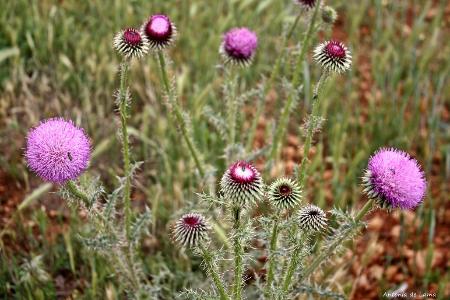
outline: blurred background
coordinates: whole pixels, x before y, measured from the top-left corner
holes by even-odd
[[[198,0],[150,1],[2,0],[0,7],[0,298],[11,299],[120,299],[124,293],[109,264],[81,247],[79,236],[86,230],[83,216],[63,202],[56,193],[57,188],[42,181],[27,170],[23,157],[26,132],[44,118],[59,116],[71,119],[86,129],[93,142],[94,154],[89,171],[90,176],[100,176],[109,191],[116,182],[116,174],[122,174],[119,142],[116,136],[117,114],[113,95],[117,87],[119,58],[112,48],[112,37],[122,28],[139,26],[149,15],[162,12],[170,16],[179,32],[176,42],[167,54],[172,60],[169,66],[182,107],[190,114],[194,138],[203,159],[221,174],[225,168],[223,156],[224,143],[203,112],[207,105],[217,112],[224,109],[222,87],[224,79],[218,51],[223,32],[233,27],[247,26],[259,35],[259,47],[254,64],[240,73],[242,90],[254,88],[268,76],[280,51],[282,33],[301,10],[290,0],[250,0],[206,1]],[[324,90],[320,110],[326,121],[310,152],[309,180],[305,194],[307,200],[324,208],[358,208],[365,200],[361,194],[360,177],[371,153],[381,146],[394,146],[410,153],[423,165],[429,185],[426,201],[414,212],[377,212],[370,215],[368,228],[358,240],[348,246],[348,250],[316,276],[351,299],[379,299],[387,291],[402,290],[435,293],[437,298],[444,299],[449,295],[450,197],[450,91],[449,87],[450,55],[450,4],[446,1],[369,0],[351,1],[327,0],[326,4],[336,8],[339,18],[333,27],[324,27],[313,37],[312,46],[330,37],[344,41],[352,51],[354,64],[351,71],[328,82]],[[157,61],[150,55],[132,65],[130,79],[132,116],[130,130],[134,160],[144,162],[137,175],[133,192],[133,203],[137,211],[147,204],[152,210],[151,235],[142,241],[142,257],[145,263],[145,271],[158,277],[164,299],[172,299],[177,292],[200,283],[204,275],[197,260],[176,252],[168,236],[168,226],[175,213],[190,205],[201,187],[194,173],[195,167],[175,130],[169,126]],[[308,62],[304,64],[302,95],[291,116],[289,131],[278,162],[266,176],[267,180],[283,174],[290,175],[302,156],[303,137],[299,129],[310,108],[312,88],[321,70],[311,63],[310,52]],[[253,151],[270,144],[274,123],[285,100],[280,77],[278,84],[267,95],[267,109],[259,120]],[[306,29],[307,13],[289,42],[290,51],[294,52]],[[244,134],[254,116],[254,98],[246,103],[241,127]],[[294,60],[285,59],[281,74],[290,79]],[[256,162],[263,166],[263,157]]]

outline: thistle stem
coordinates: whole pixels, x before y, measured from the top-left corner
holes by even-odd
[[[75,197],[81,200],[82,200],[86,207],[89,207],[90,203],[89,198],[84,192],[80,190],[76,184],[71,180],[69,180],[65,185],[68,191]]]
[[[280,122],[275,133],[272,145],[272,148],[269,157],[269,161],[273,161],[277,157],[278,153],[279,145],[283,136],[284,136],[292,106],[293,101],[295,97],[293,93],[290,93],[281,114]],[[321,1],[319,1],[316,5],[310,22],[308,28],[307,32],[303,40],[299,56],[298,56],[296,65],[292,81],[292,86],[295,90],[300,82],[301,69],[306,51],[308,47],[309,43],[313,30],[317,17]]]
[[[301,188],[304,186],[304,182],[306,174],[306,164],[311,146],[312,142],[313,131],[315,124],[315,119],[318,113],[319,103],[319,95],[320,89],[323,84],[328,77],[329,73],[328,71],[324,71],[321,75],[320,78],[315,87],[312,102],[312,111],[310,117],[306,138],[303,151],[303,156],[302,160],[300,164],[299,176],[298,181]]]
[[[228,73],[228,78],[227,82],[230,82],[231,95],[228,100],[227,107],[227,115],[229,131],[229,139],[228,144],[232,146],[235,142],[236,130],[236,125],[237,105],[236,101],[237,93],[237,73],[232,66]]]
[[[290,259],[289,267],[286,274],[285,278],[283,282],[282,291],[282,293],[283,297],[287,293],[291,283],[292,279],[293,276],[300,262],[300,255],[303,245],[304,239],[305,241],[305,237],[302,233],[302,235],[299,241],[295,246],[294,252],[293,253]]]
[[[213,258],[210,252],[203,246],[205,245],[200,245],[200,248],[206,267],[211,275],[214,283],[219,293],[220,297],[221,300],[229,300],[229,298],[226,290],[217,270],[215,269],[213,261]]]
[[[233,210],[234,223],[233,227],[234,231],[233,241],[234,255],[234,274],[233,295],[233,299],[237,300],[241,300],[242,286],[243,264],[243,248],[241,244],[241,232],[240,215],[241,209],[237,207],[234,207]]]
[[[298,14],[288,33],[285,37],[283,42],[282,51],[278,56],[269,78],[269,79],[264,85],[263,92],[260,100],[258,103],[257,110],[251,126],[247,141],[246,150],[247,152],[251,151],[255,136],[256,132],[257,125],[261,115],[264,111],[266,103],[265,99],[268,92],[272,87],[276,78],[278,77],[281,65],[281,62],[284,57],[285,51],[287,47],[289,39],[292,35],[299,21],[301,14]]]
[[[127,76],[129,64],[128,60],[124,60],[121,65],[120,70],[120,77],[119,100],[119,109],[121,125],[122,143],[122,151],[124,167],[125,184],[123,193],[124,197],[125,222],[125,226],[127,238],[129,238],[131,223],[131,165],[130,161],[129,138],[127,128],[128,111],[127,86]]]
[[[277,247],[278,225],[279,220],[276,216],[273,221],[273,225],[271,239],[270,243],[269,262],[269,266],[267,279],[266,283],[265,292],[266,298],[270,299],[270,295],[272,290],[271,285],[274,278],[275,268],[275,252]]]
[[[166,65],[163,53],[160,50],[158,53],[158,59],[161,71],[162,78],[164,87],[174,111],[176,120],[178,123],[182,136],[186,143],[195,163],[201,177],[204,177],[204,171],[196,149],[193,143],[190,138],[180,107],[170,88],[168,77],[166,69]]]
[[[345,240],[352,231],[353,230],[349,230],[348,232],[337,239],[327,248],[327,250],[318,255],[313,261],[305,270],[301,275],[301,280],[311,275],[322,262],[325,259],[330,256],[331,252],[340,244]],[[374,199],[369,199],[366,203],[356,215],[354,220],[357,222],[361,220],[371,209],[374,203]]]

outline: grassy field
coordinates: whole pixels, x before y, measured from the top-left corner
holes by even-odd
[[[241,0],[219,1],[184,0],[170,1],[119,0],[63,1],[6,0],[0,3],[0,225],[1,232],[0,269],[0,298],[11,299],[123,299],[123,287],[106,261],[82,247],[79,237],[88,231],[82,215],[62,201],[51,184],[44,183],[27,169],[23,156],[26,132],[44,118],[59,116],[69,118],[85,128],[92,140],[94,151],[88,176],[100,175],[108,191],[117,184],[116,174],[123,174],[117,133],[118,116],[113,95],[118,86],[118,68],[120,59],[112,48],[113,35],[122,28],[139,25],[151,14],[162,12],[170,16],[179,30],[175,44],[168,52],[170,74],[183,109],[190,114],[191,133],[207,171],[206,179],[200,180],[188,150],[170,121],[156,57],[150,55],[132,64],[130,77],[131,105],[130,133],[134,160],[143,162],[136,176],[132,195],[135,212],[150,206],[153,219],[140,251],[145,271],[160,290],[161,299],[172,299],[186,287],[207,287],[199,261],[174,248],[169,236],[170,221],[197,203],[196,192],[213,192],[233,150],[213,124],[208,109],[222,115],[226,111],[223,87],[226,78],[220,63],[219,48],[223,33],[232,27],[246,26],[258,33],[259,45],[253,64],[241,72],[240,93],[257,88],[269,75],[279,54],[288,51],[279,76],[266,98],[267,106],[258,123],[255,141],[248,141],[248,133],[260,98],[256,92],[245,100],[238,122],[237,140],[251,149],[244,157],[252,157],[251,152],[269,146],[287,94],[285,81],[289,81],[295,70],[295,57],[306,30],[308,15],[303,15],[285,50],[281,48],[283,34],[301,10],[290,0]],[[381,276],[369,279],[367,299],[381,297],[384,292],[407,282],[421,292],[436,290],[439,299],[444,299],[449,280],[448,263],[450,148],[449,31],[450,7],[446,1],[383,1],[379,0],[343,1],[331,0],[326,3],[336,8],[339,18],[333,28],[322,26],[311,42],[312,46],[332,37],[343,41],[350,47],[353,57],[353,67],[346,75],[333,77],[325,86],[319,110],[326,120],[311,149],[305,198],[321,207],[349,209],[361,206],[362,200],[360,177],[370,155],[381,146],[391,146],[409,151],[423,165],[429,185],[425,203],[412,214],[376,215],[388,224],[400,225],[400,238],[381,252]],[[304,137],[301,124],[311,109],[312,88],[321,73],[311,60],[311,46],[301,70],[302,89],[289,121],[288,131],[276,163],[264,171],[267,179],[293,172],[293,166],[302,160]],[[353,283],[366,272],[368,249],[384,243],[366,238],[349,246],[349,253],[354,253],[361,271],[354,273],[340,261],[320,276],[347,297],[362,300],[365,296],[352,289]],[[424,254],[424,270],[420,272],[406,264],[406,255],[390,260],[391,252],[405,247],[413,252],[413,265],[417,267],[417,253]],[[397,282],[389,280],[388,268],[395,264],[403,278]],[[264,151],[255,160],[262,169],[268,153]],[[383,237],[383,230],[390,232],[391,228],[379,227],[379,236]]]

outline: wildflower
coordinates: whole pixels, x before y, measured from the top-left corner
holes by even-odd
[[[196,213],[189,213],[183,215],[176,223],[173,230],[173,236],[176,242],[186,247],[193,247],[197,246],[202,242],[207,239],[210,226],[204,216],[200,214]]]
[[[301,192],[300,188],[297,183],[293,180],[288,178],[279,178],[270,185],[268,195],[268,199],[273,205],[279,209],[286,209],[293,208],[301,202]]]
[[[113,41],[114,48],[121,54],[127,58],[132,58],[134,57],[139,58],[148,52],[148,46],[149,48],[148,42],[146,37],[142,35],[139,31],[133,28],[128,28],[117,33]]]
[[[368,165],[363,178],[364,191],[369,197],[378,199],[378,204],[382,207],[408,209],[413,209],[421,203],[424,197],[427,185],[426,180],[419,164],[415,159],[405,152],[394,148],[380,148],[369,160]]]
[[[226,199],[231,201],[235,205],[239,207],[243,207],[261,198],[263,194],[263,182],[260,174],[252,164],[242,161],[238,161],[230,166],[223,176],[220,183],[222,191]]]
[[[317,2],[317,0],[295,0],[297,3],[298,4],[302,6],[303,8],[308,9],[314,8]]]
[[[309,205],[299,210],[298,217],[300,228],[311,231],[321,231],[325,228],[327,220],[326,215],[323,210],[318,207],[314,205]]]
[[[351,53],[343,43],[336,41],[327,41],[317,46],[314,51],[314,58],[324,69],[338,73],[344,72],[350,68],[351,64]]]
[[[254,57],[258,43],[258,39],[255,33],[251,31],[247,28],[243,27],[244,28],[236,28],[232,29],[225,34],[220,48],[220,52],[224,58],[226,62],[232,62],[243,65],[248,65]]]
[[[322,10],[322,15],[321,13],[322,21],[325,23],[329,24],[333,24],[336,20],[338,16],[334,8],[329,6],[325,6]]]
[[[27,142],[25,155],[29,168],[46,181],[57,183],[63,183],[69,180],[76,179],[87,168],[91,150],[90,141],[83,129],[76,127],[72,121],[67,121],[61,118],[53,118],[42,121],[37,127],[30,130],[27,136]]]
[[[157,50],[161,50],[168,47],[173,41],[176,35],[176,27],[166,15],[153,15],[142,25],[142,31],[148,39],[151,48]]]

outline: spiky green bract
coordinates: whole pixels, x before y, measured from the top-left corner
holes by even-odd
[[[279,210],[292,208],[300,204],[301,200],[301,190],[297,182],[289,178],[279,178],[270,185],[268,195],[269,202]]]
[[[314,49],[314,60],[322,66],[325,70],[330,71],[337,73],[342,73],[346,71],[351,68],[352,58],[351,53],[346,46],[342,43],[338,41],[327,41],[320,44]]]
[[[114,38],[113,43],[114,48],[122,55],[126,58],[130,59],[135,57],[139,58],[148,52],[149,48],[149,43],[146,37],[139,31],[133,28],[128,28],[117,33]]]
[[[261,199],[263,195],[263,190],[264,186],[262,178],[258,170],[250,163],[243,161],[237,161],[229,167],[222,177],[220,184],[222,192],[227,201],[230,201],[233,206],[243,208]]]
[[[326,215],[324,211],[318,207],[314,205],[308,205],[301,209],[298,214],[298,220],[300,228],[305,231],[323,231],[326,226],[327,222]]]
[[[208,231],[210,230],[210,226],[206,219],[203,215],[196,213],[189,213],[182,216],[176,223],[173,229],[173,239],[181,245],[188,248],[197,246],[208,238]]]

